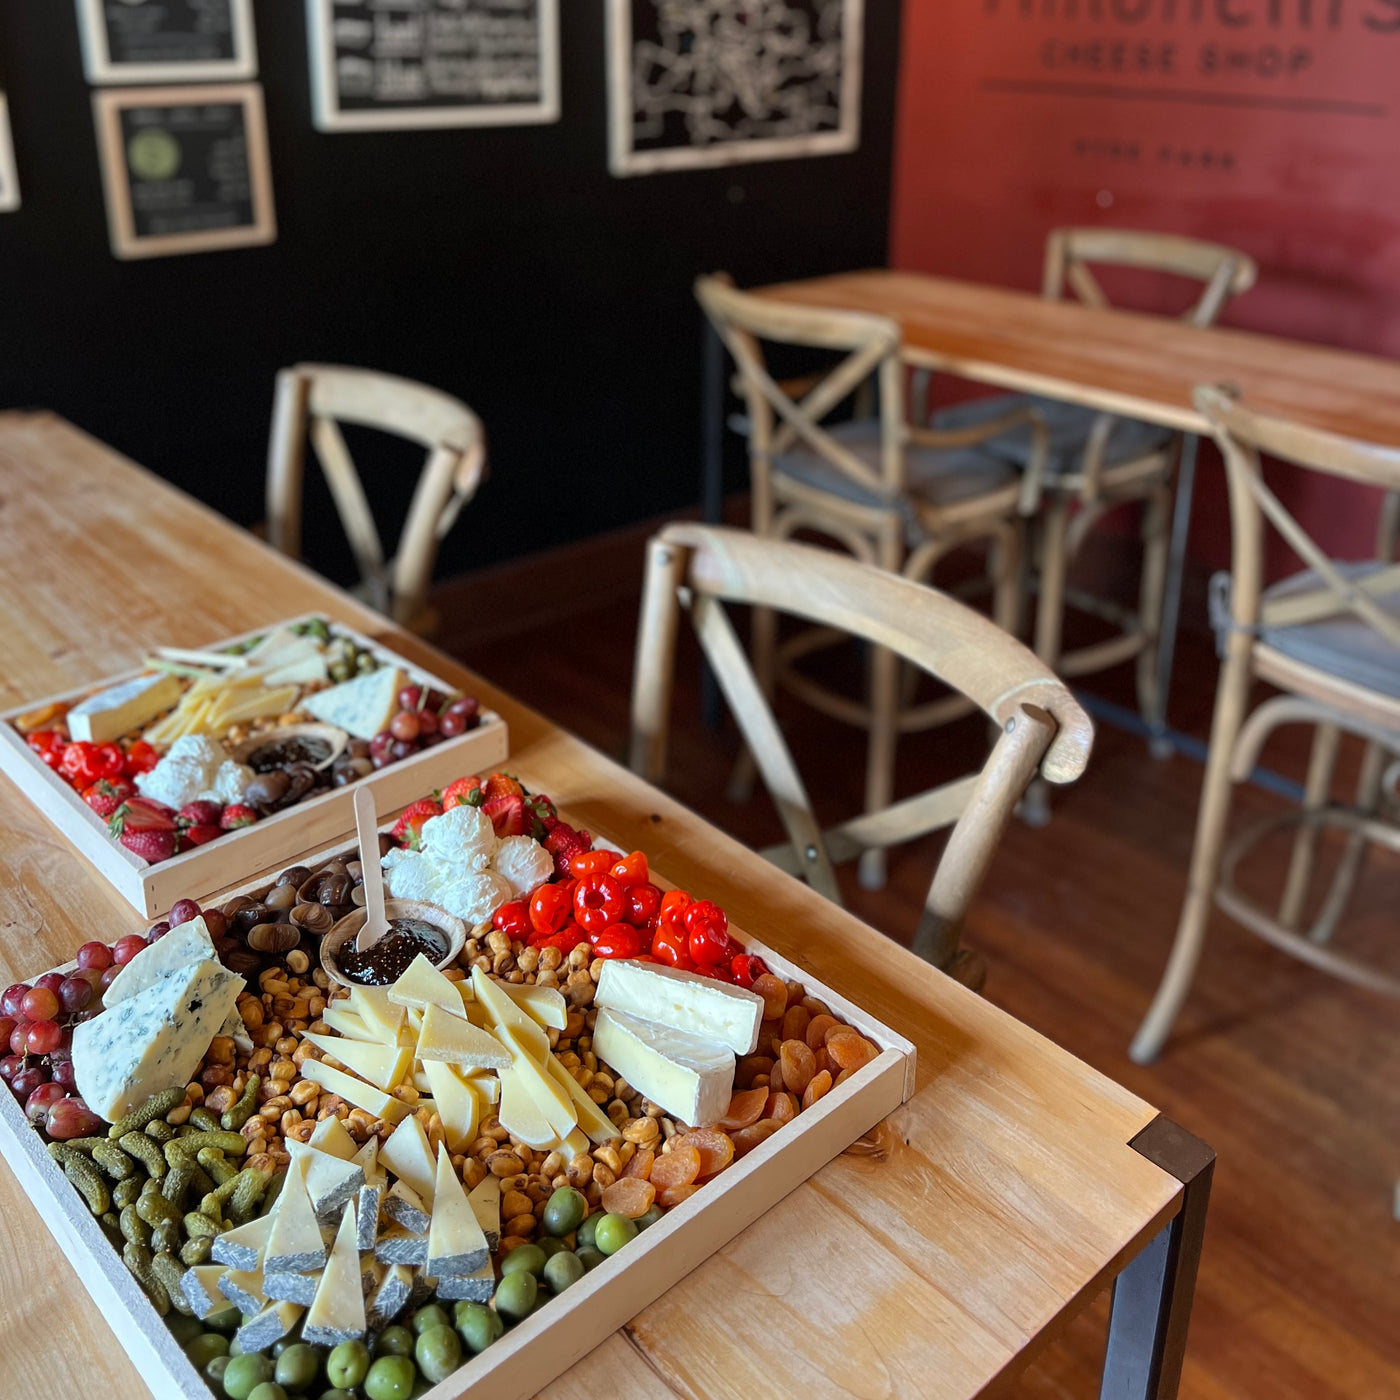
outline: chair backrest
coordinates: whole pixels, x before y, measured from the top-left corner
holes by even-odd
[[[1316,621],[1343,612],[1350,612],[1400,649],[1400,621],[1376,604],[1375,597],[1400,589],[1400,565],[1379,569],[1362,579],[1348,578],[1285,507],[1263,479],[1261,452],[1305,469],[1373,486],[1392,493],[1400,490],[1400,451],[1349,439],[1250,411],[1226,389],[1201,385],[1194,394],[1197,407],[1209,421],[1226,463],[1232,522],[1232,570],[1231,611],[1233,626],[1247,636],[1261,623],[1275,628]],[[1304,563],[1316,574],[1322,586],[1271,601],[1262,611],[1265,522],[1273,526]],[[1382,560],[1394,557],[1393,495],[1382,504],[1378,554]]]
[[[1109,228],[1063,228],[1052,231],[1047,240],[1042,294],[1049,299],[1061,299],[1067,286],[1086,305],[1106,308],[1110,303],[1091,270],[1091,264],[1123,266],[1167,273],[1203,282],[1202,294],[1182,318],[1198,326],[1213,325],[1227,299],[1252,288],[1257,276],[1257,265],[1248,255],[1227,246],[1169,234]]]
[[[801,441],[866,490],[892,499],[904,487],[904,451],[907,441],[904,376],[899,357],[901,338],[898,324],[887,318],[868,314],[784,304],[738,290],[724,274],[697,278],[694,289],[697,300],[737,364],[749,422],[749,453],[756,471],[763,474],[771,461]],[[878,474],[821,426],[822,420],[873,374],[878,375],[881,448]],[[770,373],[762,349],[763,342],[847,353],[834,369],[819,378],[800,399],[792,397]]]
[[[721,528],[677,523],[667,527],[650,541],[634,676],[630,766],[649,780],[658,780],[664,770],[679,609],[688,605],[693,625],[779,812],[795,855],[784,866],[833,899],[839,898],[831,862],[953,826],[928,894],[914,949],[943,964],[1015,805],[1037,771],[1054,783],[1072,782],[1084,771],[1092,742],[1092,723],[1063,683],[1026,648],[983,616],[932,588],[828,551]],[[972,700],[1000,727],[1000,738],[982,770],[822,833],[786,744],[722,604],[727,602],[770,608],[856,635],[898,654]]]
[[[320,364],[300,364],[278,373],[266,479],[269,543],[292,558],[300,557],[305,441],[310,437],[362,576],[363,591],[371,605],[408,625],[423,608],[439,544],[481,482],[486,464],[483,427],[476,415],[458,400],[426,385],[369,370]],[[361,481],[338,424],[363,425],[416,442],[428,449],[394,558],[388,561]]]

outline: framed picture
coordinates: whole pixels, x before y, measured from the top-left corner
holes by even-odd
[[[20,207],[21,202],[8,109],[7,99],[4,93],[0,93],[0,213],[17,211]]]
[[[690,0],[684,5],[665,0],[607,0],[611,172],[623,176],[847,152],[858,148],[861,87],[863,0]]]
[[[107,90],[93,97],[112,249],[117,258],[132,259],[272,243],[276,235],[262,87],[250,84]]]
[[[558,0],[418,0],[390,6],[379,0],[306,0],[315,125],[325,132],[417,129],[554,122],[560,114]]]
[[[254,77],[258,71],[250,0],[77,0],[85,73],[93,84],[228,80]]]

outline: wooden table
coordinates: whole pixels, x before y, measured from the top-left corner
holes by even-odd
[[[195,645],[300,612],[319,610],[381,638],[476,692],[510,721],[513,770],[596,827],[646,850],[669,877],[721,900],[740,925],[844,990],[918,1044],[919,1092],[876,1132],[874,1153],[840,1157],[548,1388],[549,1399],[866,1395],[962,1397],[997,1394],[1083,1304],[1118,1275],[1104,1393],[1119,1400],[1175,1394],[1213,1155],[1134,1096],[908,954],[583,744],[92,439],[48,414],[1,414],[0,419],[0,607],[0,702],[5,708],[127,668],[152,644]],[[141,1396],[143,1385],[3,1163],[0,1170],[0,1315],[5,1319],[5,1394]],[[9,982],[66,959],[80,942],[129,932],[139,921],[8,782],[0,779],[0,968]]]

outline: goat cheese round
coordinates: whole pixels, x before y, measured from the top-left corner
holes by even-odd
[[[233,762],[222,744],[208,736],[190,735],[177,739],[163,758],[149,771],[136,777],[136,786],[142,795],[178,810],[190,802],[200,799],[212,800],[225,805],[243,800],[248,786],[255,776],[251,767]]]
[[[529,893],[554,874],[554,860],[550,853],[530,837],[522,835],[504,838],[497,848],[492,861],[492,869],[509,883],[515,896],[520,897]]]
[[[436,861],[448,862],[476,871],[483,870],[490,864],[498,843],[491,820],[478,808],[462,804],[426,821],[421,830],[422,854]]]

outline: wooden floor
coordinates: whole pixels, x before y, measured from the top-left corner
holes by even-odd
[[[988,960],[987,997],[1154,1103],[1216,1148],[1219,1160],[1182,1393],[1189,1400],[1396,1400],[1400,1395],[1400,1224],[1392,1219],[1392,1193],[1400,1164],[1400,1008],[1298,965],[1217,916],[1195,990],[1162,1061],[1146,1070],[1130,1063],[1125,1050],[1164,965],[1182,894],[1202,770],[1184,757],[1154,762],[1139,739],[1102,727],[1088,775],[1075,789],[1057,794],[1054,821],[1041,831],[1014,824],[972,913],[966,940]],[[442,645],[614,757],[624,750],[643,534],[634,530],[458,581],[438,590]],[[695,809],[752,845],[779,840],[782,831],[764,794],[739,807],[726,801],[723,787],[737,747],[731,725],[714,734],[701,725],[694,646],[681,655],[669,788]],[[785,702],[779,715],[824,819],[857,810],[864,748],[854,733]],[[1019,1384],[1014,1394],[1027,1400],[1090,1400],[1097,1392],[1108,1300],[1101,1298]],[[939,844],[934,838],[892,854],[887,889],[866,893],[843,871],[848,904],[872,924],[908,943]],[[1369,865],[1341,940],[1396,967],[1400,863]],[[968,722],[901,743],[900,789],[907,793],[978,762],[984,726]],[[1177,726],[1204,738],[1214,691],[1215,659],[1205,636],[1185,634],[1171,719]],[[1265,754],[1270,765],[1296,778],[1302,774],[1301,736],[1290,736]],[[1280,799],[1245,788],[1237,809],[1267,813]],[[1125,676],[1094,677],[1095,691],[1126,704]],[[831,660],[859,683],[860,656],[853,650]]]

